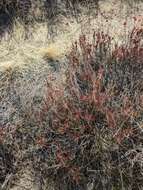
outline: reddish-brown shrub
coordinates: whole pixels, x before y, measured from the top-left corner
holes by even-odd
[[[141,132],[137,126],[139,121],[142,117],[143,110],[139,105],[138,100],[142,91],[141,83],[143,67],[143,58],[141,42],[142,38],[142,29],[133,29],[128,44],[111,48],[111,38],[102,32],[94,33],[92,40],[88,40],[86,36],[82,35],[78,41],[74,43],[68,58],[69,67],[67,71],[67,84],[64,92],[57,101],[57,93],[51,93],[49,98],[56,101],[52,107],[48,111],[47,121],[43,131],[40,146],[40,151],[46,149],[47,153],[44,158],[47,163],[47,168],[41,169],[43,164],[42,162],[43,156],[37,154],[40,166],[37,168],[46,175],[49,171],[48,166],[55,176],[63,175],[63,181],[67,184],[71,182],[76,185],[86,183],[92,175],[89,171],[98,171],[99,175],[94,175],[94,180],[100,184],[100,188],[103,185],[98,177],[100,175],[107,180],[108,190],[115,186],[121,188],[122,184],[127,187],[130,180],[134,179],[127,175],[131,166],[129,161],[125,159],[121,161],[123,168],[126,167],[125,174],[122,179],[120,177],[121,168],[116,171],[112,168],[115,163],[124,155],[133,148],[134,145],[139,143],[136,138]],[[120,179],[114,183],[113,175]],[[109,160],[108,167],[105,160]],[[41,109],[41,115],[45,114]],[[111,152],[117,156],[112,156]],[[43,122],[42,116],[40,121]],[[130,144],[131,140],[134,144]]]
[[[23,114],[23,126],[12,126],[1,128],[0,135],[0,139],[3,145],[12,147],[12,153],[15,155],[16,163],[32,163],[35,174],[43,178],[50,177],[58,183],[65,186],[67,190],[72,189],[87,189],[87,184],[91,183],[95,184],[95,189],[122,189],[123,186],[126,189],[141,189],[142,185],[142,167],[141,162],[135,159],[137,154],[141,154],[142,135],[143,103],[143,93],[142,74],[143,70],[142,29],[135,29],[135,27],[129,37],[128,44],[113,47],[112,42],[112,38],[102,32],[94,33],[91,41],[84,34],[80,37],[79,41],[75,42],[68,57],[68,68],[66,74],[67,81],[64,89],[54,87],[46,83],[47,90],[41,104],[41,110],[34,112],[32,116],[27,113]],[[136,172],[135,164],[138,164],[138,172]],[[128,188],[129,183],[131,188]]]

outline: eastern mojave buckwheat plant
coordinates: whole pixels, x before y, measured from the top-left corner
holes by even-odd
[[[27,164],[33,168],[33,176],[38,177],[39,181],[47,188],[44,184],[45,178],[54,181],[55,189],[75,190],[76,189],[102,189],[114,189],[141,190],[143,186],[142,179],[143,179],[142,170],[142,158],[143,154],[142,150],[143,140],[142,136],[143,106],[143,49],[142,45],[143,33],[143,28],[134,28],[128,38],[128,44],[118,45],[113,46],[111,37],[103,32],[94,32],[92,39],[85,35],[81,35],[78,41],[73,44],[70,52],[67,58],[68,66],[66,73],[66,86],[62,88],[55,88],[47,81],[45,84],[47,90],[38,110],[30,112],[23,113],[24,122],[22,126],[13,126],[1,127],[0,137],[2,145],[6,149],[1,149],[9,152],[10,162],[7,156],[2,159],[0,167],[3,175],[0,179],[2,181],[7,174],[7,168],[10,163],[13,173],[17,172]]]
[[[10,40],[4,37],[1,41],[0,46],[1,53],[0,54],[0,189],[13,190],[102,190],[143,190],[143,185],[143,68],[143,39],[142,16],[134,17],[132,12],[129,18],[130,20],[116,17],[120,22],[113,18],[111,23],[116,26],[120,23],[121,32],[118,29],[119,34],[112,31],[117,27],[112,27],[110,20],[113,16],[111,11],[115,12],[111,6],[106,10],[104,5],[111,5],[108,2],[104,4],[100,13],[93,21],[91,18],[94,14],[84,21],[85,17],[83,16],[82,26],[80,31],[78,30],[80,25],[80,5],[82,4],[88,6],[87,0],[83,0],[79,5],[76,1],[69,0],[67,4],[67,10],[62,9],[63,12],[58,11],[66,4],[58,4],[59,8],[53,5],[56,1],[42,1],[52,3],[52,12],[49,11],[45,17],[51,16],[52,21],[56,20],[55,9],[57,14],[60,14],[61,23],[66,26],[54,40],[47,40],[47,25],[52,24],[50,20],[44,21],[44,28],[41,23],[43,18],[41,13],[37,13],[34,3],[28,5],[28,11],[24,18],[20,16],[20,9],[13,18],[17,19],[10,24],[22,22],[25,31],[31,23],[31,19],[38,21],[36,26],[32,20],[31,35],[24,35],[20,26],[17,33],[14,25]],[[70,30],[70,35],[64,38],[63,30],[68,28],[65,33]],[[70,18],[63,20],[61,15],[68,14],[68,10]],[[23,7],[25,2],[32,2],[29,0],[25,1],[17,0]],[[107,29],[102,26],[106,23],[110,27]],[[134,27],[129,33],[128,26],[132,28],[134,23]],[[104,8],[108,13],[109,19],[104,12]],[[71,12],[76,19],[71,18]],[[49,9],[46,6],[44,11]],[[100,5],[101,0],[96,5]],[[36,16],[31,16],[33,12]],[[72,33],[75,37],[70,37]],[[37,14],[41,16],[36,17]],[[37,28],[36,34],[34,33]]]
[[[143,140],[142,135],[143,103],[142,105],[143,87],[143,48],[141,43],[143,36],[143,28],[134,28],[129,36],[128,44],[119,46],[111,47],[111,37],[101,31],[93,34],[92,42],[84,35],[80,36],[80,39],[73,44],[72,49],[68,57],[69,65],[67,72],[67,83],[65,91],[56,90],[51,92],[47,97],[43,104],[43,108],[39,114],[38,120],[41,126],[41,135],[37,137],[37,143],[39,147],[33,158],[34,162],[34,169],[43,176],[47,175],[52,176],[57,181],[59,181],[59,185],[63,184],[63,188],[68,189],[88,189],[88,184],[93,183],[94,189],[142,189],[143,185],[142,166],[142,146]],[[57,96],[60,97],[57,102]],[[140,159],[136,159],[141,155]]]

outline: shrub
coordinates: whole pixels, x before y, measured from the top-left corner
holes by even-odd
[[[143,60],[142,38],[143,30],[134,28],[129,37],[128,44],[113,47],[111,37],[103,32],[94,33],[92,39],[88,39],[85,35],[80,36],[79,41],[75,42],[68,57],[68,68],[66,74],[66,85],[63,89],[52,86],[46,81],[47,90],[41,103],[41,107],[36,113],[33,106],[29,112],[23,113],[23,126],[5,126],[6,133],[2,132],[2,143],[6,146],[11,145],[12,149],[9,149],[14,156],[17,163],[13,170],[19,170],[25,162],[33,166],[35,176],[39,176],[42,179],[50,178],[55,181],[55,185],[57,189],[86,189],[92,185],[94,189],[133,189],[137,190],[142,188],[142,142],[143,96],[142,82]]]
[[[25,36],[26,39],[30,37],[31,33],[30,31],[31,27],[33,28],[35,23],[47,23],[48,30],[50,34],[50,37],[56,36],[57,32],[57,27],[58,25],[63,23],[64,22],[63,18],[67,18],[72,17],[77,19],[77,21],[79,20],[79,16],[82,12],[82,7],[86,7],[86,9],[90,12],[90,10],[88,10],[89,9],[93,8],[98,9],[98,4],[99,0],[92,1],[82,0],[46,0],[45,1],[41,0],[33,1],[35,0],[1,0],[0,3],[0,38],[4,37],[6,33],[11,34],[12,34],[13,30],[13,29],[17,23],[17,21],[21,23],[23,26],[26,33]]]
[[[87,184],[92,181],[96,189],[124,189],[140,189],[142,185],[141,180],[142,176],[141,171],[141,164],[138,160],[134,160],[137,155],[141,150],[139,147],[142,141],[141,133],[142,133],[140,126],[142,122],[143,107],[140,103],[142,98],[142,82],[143,60],[143,50],[141,44],[143,30],[134,28],[129,37],[128,44],[113,48],[111,45],[112,38],[102,32],[94,33],[92,40],[88,40],[86,36],[82,35],[79,40],[74,43],[68,58],[69,66],[67,73],[67,83],[65,91],[51,91],[50,88],[42,110],[39,115],[38,120],[41,124],[40,134],[37,138],[36,143],[39,147],[35,153],[33,158],[34,168],[39,171],[43,177],[52,176],[62,184],[67,185],[67,189],[75,189],[78,187],[87,188]],[[59,99],[56,98],[60,92]]]

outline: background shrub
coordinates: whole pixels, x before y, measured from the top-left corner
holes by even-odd
[[[25,30],[27,33],[25,37],[27,39],[30,32],[29,30],[30,26],[34,27],[33,26],[35,22],[37,23],[46,22],[47,24],[48,30],[51,34],[51,35],[57,32],[56,30],[56,26],[63,21],[63,17],[68,18],[76,18],[77,21],[79,21],[79,17],[82,13],[82,8],[85,7],[90,12],[91,7],[97,9],[98,7],[98,0],[97,1],[77,0],[59,0],[61,1],[55,0],[35,0],[37,1],[31,0],[1,0],[0,5],[0,36],[3,37],[7,32],[11,34],[16,21],[18,20],[23,25]]]

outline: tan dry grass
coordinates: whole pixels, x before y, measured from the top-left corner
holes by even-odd
[[[63,21],[61,25],[58,29],[58,34],[51,43],[51,41],[47,39],[47,28],[46,24],[35,24],[34,28],[31,27],[30,32],[31,30],[31,36],[28,40],[24,41],[25,32],[23,26],[17,22],[14,28],[14,32],[11,38],[9,40],[7,35],[4,40],[0,44],[0,67],[19,66],[26,65],[31,63],[35,63],[35,58],[40,64],[40,61],[45,54],[50,56],[61,57],[67,53],[73,41],[77,40],[82,31],[89,34],[92,33],[94,29],[97,30],[101,29],[106,32],[114,36],[115,40],[121,43],[125,38],[127,34],[133,27],[134,22],[133,18],[136,14],[140,20],[139,26],[143,24],[143,11],[142,13],[143,2],[138,5],[135,4],[132,9],[126,4],[121,3],[120,0],[117,1],[113,0],[106,0],[105,2],[101,1],[99,5],[99,13],[96,18],[93,18],[91,13],[91,19],[84,14],[84,9],[81,18],[81,22],[77,23],[75,19],[67,19],[63,17]],[[124,23],[126,21],[127,25],[125,30]]]

